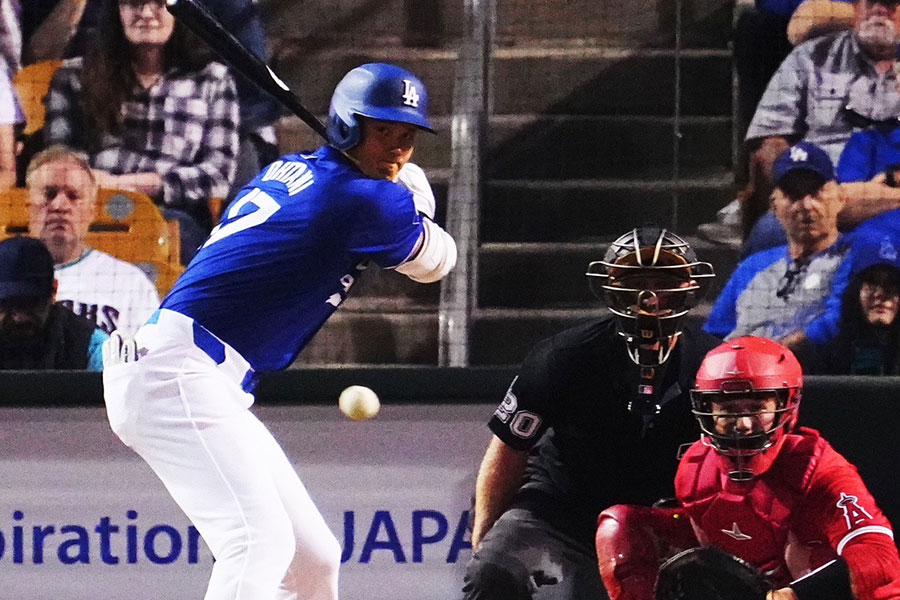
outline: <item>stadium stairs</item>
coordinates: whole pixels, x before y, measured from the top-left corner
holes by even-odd
[[[499,0],[481,220],[478,293],[470,353],[472,365],[518,363],[534,342],[572,323],[605,312],[589,291],[584,272],[589,261],[601,258],[609,242],[626,229],[651,221],[671,226],[677,214],[677,230],[693,242],[701,259],[711,261],[720,275],[696,318],[700,318],[736,263],[735,251],[694,237],[698,224],[714,220],[715,212],[733,197],[730,34],[732,4],[718,0],[684,1],[682,17],[680,152],[677,183],[673,176],[675,51],[675,0],[647,3],[628,0]],[[261,4],[276,56],[275,69],[313,111],[324,118],[333,86],[347,70],[365,61],[396,62],[414,71],[427,83],[438,136],[421,135],[414,160],[427,170],[438,198],[440,221],[445,210],[450,161],[450,121],[456,52],[462,18],[462,0],[325,1],[283,2],[268,0]],[[349,298],[298,359],[297,365],[383,364],[400,365],[436,364],[439,285],[416,285],[397,274],[374,271],[361,279]],[[296,117],[282,119],[279,142],[284,152],[318,147],[319,142]]]

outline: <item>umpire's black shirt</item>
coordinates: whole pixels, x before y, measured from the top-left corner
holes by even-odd
[[[638,399],[639,369],[628,356],[624,339],[617,335],[615,321],[608,317],[566,330],[537,344],[526,357],[504,400],[489,423],[492,432],[510,446],[519,450],[532,449],[525,481],[511,505],[528,509],[592,549],[598,513],[612,505],[625,503],[649,505],[659,499],[674,497],[674,480],[680,448],[699,439],[699,429],[691,411],[689,392],[704,355],[722,341],[699,330],[687,326],[665,366],[658,370],[654,388],[662,408],[653,418],[628,410],[629,402]]]

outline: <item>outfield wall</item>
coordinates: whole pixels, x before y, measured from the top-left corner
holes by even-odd
[[[457,598],[464,565],[471,553],[465,528],[476,469],[490,434],[484,425],[513,375],[511,369],[346,369],[293,371],[269,377],[260,386],[257,413],[279,439],[343,546],[342,600],[440,600]],[[0,374],[0,599],[200,599],[213,559],[147,466],[110,433],[101,404],[99,376],[85,373]],[[838,449],[856,463],[879,502],[895,523],[900,519],[900,481],[893,466],[900,457],[899,414],[895,407],[900,378],[809,378],[801,421],[824,431]],[[337,394],[353,383],[373,386],[385,403],[377,419],[358,423],[344,418],[336,408]]]

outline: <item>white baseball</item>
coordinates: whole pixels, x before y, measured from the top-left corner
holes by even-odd
[[[338,404],[341,411],[349,418],[358,421],[365,420],[373,417],[380,411],[380,402],[376,393],[371,389],[364,386],[354,385],[347,388],[340,394]]]

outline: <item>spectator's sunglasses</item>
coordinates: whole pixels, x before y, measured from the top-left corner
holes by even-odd
[[[852,127],[862,129],[875,129],[881,132],[890,132],[900,126],[900,117],[894,117],[887,119],[878,120],[864,115],[858,112],[849,104],[842,107],[841,111],[844,117]],[[900,4],[900,0],[896,1]]]

